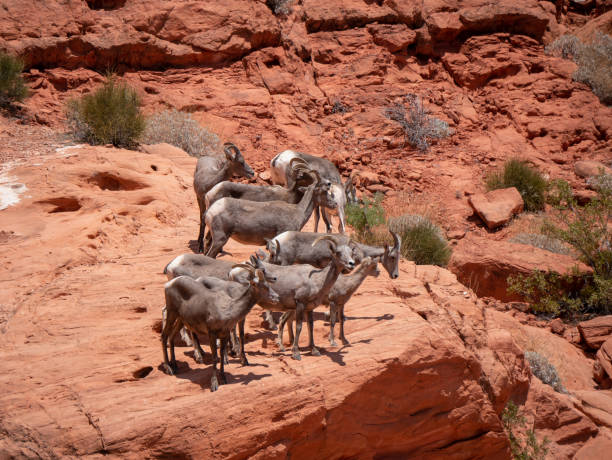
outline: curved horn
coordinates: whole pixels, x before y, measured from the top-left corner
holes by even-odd
[[[321,182],[321,177],[317,170],[312,169],[310,171],[316,178],[317,182]]]
[[[397,233],[390,231],[391,235],[393,236],[394,242],[394,249],[399,249],[401,244],[401,239]]]
[[[228,150],[233,150],[235,155],[236,156],[242,155],[241,154],[241,153],[237,146],[234,144],[230,142],[227,142],[223,144],[223,149],[226,154],[230,154]]]
[[[256,273],[255,272],[255,268],[252,266],[248,264],[244,263],[238,263],[240,264],[235,264],[231,267],[232,269],[237,268],[242,268],[246,269],[252,274]]]
[[[298,157],[295,157],[290,160],[289,165],[291,168],[295,163],[307,165],[309,164],[304,160],[303,159]]]
[[[311,246],[313,247],[321,241],[326,240],[331,242],[332,244],[332,248],[335,252],[337,246],[335,241],[334,238],[329,235],[324,235],[316,238],[313,242]]]

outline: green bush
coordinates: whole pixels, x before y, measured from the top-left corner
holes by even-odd
[[[77,139],[93,144],[111,144],[115,146],[130,147],[134,146],[145,127],[145,121],[140,109],[141,101],[136,91],[125,83],[117,81],[116,77],[109,76],[102,87],[90,94],[86,94],[79,99],[74,99],[68,102],[67,114],[69,126]]]
[[[146,128],[141,141],[148,144],[167,143],[182,149],[190,155],[195,157],[206,156],[210,156],[219,151],[220,143],[219,138],[213,133],[202,127],[197,121],[192,118],[190,114],[173,109],[164,111],[156,114],[148,118],[146,122]]]
[[[20,58],[14,57],[5,53],[0,50],[0,107],[7,108],[13,103],[22,101],[28,95],[28,90],[24,83],[23,78],[21,74],[23,70],[24,64]]]
[[[453,134],[453,131],[445,121],[430,116],[429,112],[425,107],[422,100],[419,96],[412,94],[405,95],[405,103],[398,103],[383,110],[384,116],[398,123],[406,141],[412,146],[422,151],[427,151],[430,146],[430,140],[445,138]],[[409,107],[406,111],[406,103]]]
[[[519,408],[511,399],[502,413],[502,423],[510,444],[512,455],[515,460],[544,460],[548,452],[548,447],[549,441],[546,437],[540,444],[537,439],[533,429],[526,430],[525,435],[522,436],[517,433],[523,431],[526,424],[526,419],[520,412]]]
[[[512,159],[504,163],[503,170],[494,172],[490,174],[486,177],[486,185],[488,190],[513,187],[517,188],[522,197],[527,211],[538,211],[544,208],[547,185],[546,179],[535,169],[529,166],[527,162],[516,159]]]
[[[572,77],[575,80],[589,85],[602,102],[609,105],[612,104],[612,37],[598,31],[590,44],[584,44],[576,37],[572,35],[564,35],[558,39],[546,48],[546,52],[549,54],[571,59],[575,61],[578,67]]]
[[[583,207],[578,205],[570,186],[566,181],[558,180],[551,182],[548,200],[555,208],[555,221],[546,221],[541,229],[544,234],[569,244],[580,256],[581,260],[593,269],[593,274],[580,274],[576,271],[569,275],[562,275],[552,272],[537,271],[530,275],[513,277],[509,281],[509,290],[521,295],[530,303],[535,311],[567,317],[583,316],[589,314],[612,314],[612,236],[608,223],[612,218],[612,191],[604,185],[608,184],[603,178],[597,183],[604,184],[596,188],[598,195]]]
[[[399,234],[402,240],[402,246],[401,250],[403,257],[413,261],[417,264],[422,265],[436,265],[444,267],[448,264],[452,252],[443,234],[442,230],[428,219],[422,216],[406,214],[402,216],[391,218],[388,223],[389,230]]]
[[[355,230],[359,239],[367,234],[372,228],[385,223],[385,212],[382,206],[382,201],[385,196],[381,193],[376,193],[372,199],[364,198],[361,203],[350,203],[346,205],[345,210],[347,223],[352,226]]]

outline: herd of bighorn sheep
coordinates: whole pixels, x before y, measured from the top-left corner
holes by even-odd
[[[173,376],[177,371],[174,348],[174,337],[180,332],[186,342],[193,345],[195,362],[203,363],[203,353],[199,336],[208,336],[213,364],[211,391],[217,390],[219,383],[227,383],[224,371],[230,340],[232,345],[231,353],[239,354],[242,365],[249,365],[244,349],[244,326],[246,317],[256,303],[267,311],[268,324],[275,326],[271,312],[282,312],[277,334],[279,349],[284,352],[282,333],[287,321],[294,359],[301,359],[298,345],[303,321],[306,316],[309,335],[309,347],[313,355],[321,354],[314,343],[313,324],[313,310],[322,305],[330,306],[330,344],[335,347],[334,327],[337,320],[340,324],[340,339],[345,346],[349,343],[344,334],[344,306],[367,276],[379,276],[378,264],[381,263],[391,278],[397,278],[401,241],[397,234],[393,234],[394,246],[376,247],[358,243],[345,235],[345,205],[357,201],[354,188],[350,179],[344,184],[336,167],[326,159],[290,150],[278,154],[271,162],[271,176],[274,186],[261,186],[227,181],[234,176],[252,178],[255,172],[245,161],[239,149],[232,142],[223,145],[225,158],[202,157],[198,159],[194,177],[194,187],[200,211],[198,249],[201,254],[183,254],[168,263],[164,270],[169,280],[165,285],[165,303],[161,336],[165,371]],[[245,263],[235,263],[217,258],[229,238],[248,244],[266,246],[267,252],[260,250]],[[315,211],[315,232],[300,232]],[[331,213],[339,218],[338,234],[332,234]],[[328,233],[316,233],[321,213]],[[218,375],[217,364],[220,360],[220,370]],[[295,320],[295,334],[291,323]]]

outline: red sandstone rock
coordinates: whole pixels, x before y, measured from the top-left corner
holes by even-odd
[[[406,48],[415,42],[416,38],[416,33],[403,24],[390,25],[378,24],[371,24],[367,27],[372,36],[375,43],[384,47],[393,53]]]
[[[612,315],[605,315],[607,316],[602,316],[586,321],[580,322],[578,326],[583,342],[590,348],[596,350],[612,335]]]
[[[512,187],[511,188],[494,190],[483,194],[477,194],[470,196],[468,201],[478,215],[482,218],[489,229],[492,230],[505,224],[515,215],[522,212],[524,204],[521,196],[516,188]]]
[[[601,367],[605,372],[607,374],[608,378],[612,378],[612,337],[609,337],[601,346],[597,352],[596,358]]]
[[[605,390],[591,390],[589,391],[579,391],[575,392],[575,396],[580,399],[580,410],[592,419],[597,425],[612,428],[612,392]]]
[[[612,450],[612,436],[609,431],[607,432],[600,431],[597,436],[589,440],[578,450],[573,458],[576,460],[590,460],[607,458]]]
[[[555,319],[549,323],[550,328],[552,332],[559,335],[563,335],[564,332],[566,328],[564,323],[563,322],[560,318]]]
[[[590,268],[578,262],[570,256],[556,254],[526,245],[490,240],[480,237],[469,235],[459,241],[455,247],[449,265],[449,269],[456,274],[459,280],[471,288],[480,296],[489,296],[504,301],[521,300],[519,296],[507,292],[507,278],[511,276],[531,274],[535,270],[551,270],[561,274],[570,274],[574,266],[578,265],[581,271],[589,272]]]
[[[596,161],[585,160],[576,162],[574,166],[575,175],[586,178],[593,176],[596,176],[602,173],[612,174],[612,170],[604,164]]]

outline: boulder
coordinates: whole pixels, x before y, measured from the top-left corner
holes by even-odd
[[[612,334],[612,315],[607,315],[594,318],[590,320],[581,322],[577,325],[582,338],[582,342],[589,348],[595,350],[599,349],[605,341],[609,339]]]
[[[367,28],[372,35],[375,44],[385,47],[391,52],[394,53],[406,48],[416,41],[416,33],[403,24],[385,25],[387,24],[370,24]]]
[[[468,201],[474,210],[483,220],[489,229],[493,230],[507,223],[513,216],[522,212],[524,205],[523,199],[518,191],[514,186],[509,188],[495,190],[482,194],[476,194],[469,197]]]
[[[577,391],[573,393],[579,400],[579,409],[592,419],[597,425],[612,428],[612,393],[608,390],[591,390],[587,391]]]
[[[612,174],[612,169],[608,167],[604,164],[600,162],[591,160],[585,160],[581,161],[577,161],[574,166],[574,171],[577,176],[581,177],[586,178],[599,175],[602,171],[606,174]]]
[[[591,272],[590,268],[569,256],[557,254],[527,245],[511,243],[504,241],[496,241],[473,235],[469,235],[459,241],[455,247],[449,265],[449,269],[456,274],[459,280],[473,289],[476,294],[481,297],[492,297],[504,301],[511,301],[522,300],[520,296],[508,292],[508,277],[518,275],[529,275],[535,270],[550,270],[562,274],[571,274],[573,267],[578,266],[580,271]]]

